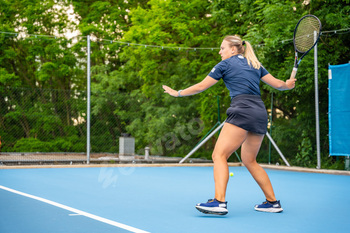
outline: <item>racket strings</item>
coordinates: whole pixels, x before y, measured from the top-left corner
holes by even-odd
[[[318,38],[320,33],[321,27],[319,20],[313,17],[304,17],[300,22],[296,30],[295,37],[295,45],[297,50],[302,53],[306,52],[313,47],[316,41],[315,42],[315,37],[314,33],[316,30],[316,38]]]

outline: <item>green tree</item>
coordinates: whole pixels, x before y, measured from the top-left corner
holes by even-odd
[[[121,59],[120,54],[123,46],[119,43],[114,43],[121,39],[124,34],[129,30],[131,23],[128,13],[131,9],[139,6],[146,7],[147,1],[142,0],[134,1],[113,0],[109,1],[71,1],[78,16],[79,20],[79,30],[81,35],[85,37],[89,35],[91,38],[91,106],[91,143],[92,151],[118,152],[118,138],[123,133],[127,133],[126,126],[129,125],[132,118],[129,115],[133,114],[133,117],[137,117],[137,111],[131,111],[138,105],[136,100],[129,95],[130,91],[134,90],[138,87],[137,83],[132,84],[125,80],[134,79],[134,71],[124,72],[120,72],[125,62]],[[73,47],[74,51],[78,54],[81,60],[86,60],[86,53],[81,51],[86,51],[86,40],[81,40]]]
[[[324,2],[292,1],[230,1],[222,0],[211,3],[204,1],[187,2],[165,1],[149,1],[150,8],[145,9],[139,8],[132,10],[130,15],[133,25],[123,38],[126,41],[154,45],[179,45],[188,47],[205,45],[209,47],[219,44],[223,37],[228,34],[239,34],[254,44],[257,55],[266,68],[275,76],[283,80],[289,77],[293,65],[294,53],[292,41],[293,30],[297,22],[303,15],[311,13],[317,15],[324,24],[324,30],[331,30],[335,28],[346,28],[349,24],[349,12],[348,1],[337,1],[327,2],[327,8],[319,6]],[[274,92],[274,126],[273,135],[276,140],[289,159],[294,159],[299,147],[302,143],[300,128],[307,128],[310,141],[314,142],[315,123],[314,108],[313,65],[313,58],[311,54],[304,59],[299,70],[297,87],[293,91],[281,92],[274,90],[266,85],[262,85],[262,95],[266,105],[270,106],[270,94]],[[126,70],[139,70],[138,75],[144,82],[141,89],[145,95],[152,96],[156,95],[157,103],[159,100],[156,91],[161,82],[179,89],[201,80],[218,61],[214,53],[203,52],[198,56],[189,56],[197,53],[178,51],[175,55],[169,51],[159,51],[155,49],[133,48],[127,49],[128,63],[133,65],[122,67]],[[319,44],[320,98],[321,126],[325,126],[327,122],[327,96],[326,87],[327,81],[326,62],[339,62],[341,57],[346,57],[349,42],[347,38],[341,37],[337,40],[323,35]],[[197,97],[191,97],[191,102],[196,102],[198,114],[206,123],[215,122],[215,111],[206,111],[208,106],[212,108],[216,98],[210,98],[210,94],[221,95],[227,100],[227,94],[222,86],[218,85]],[[181,13],[200,2],[205,6],[200,23],[203,32],[194,35],[190,26],[196,17],[192,17],[192,12],[187,12],[186,16]],[[321,132],[322,136],[322,148],[326,155],[328,150],[326,132],[328,127],[323,127]],[[330,48],[324,49],[326,43],[336,44],[338,40],[343,49]],[[175,62],[176,65],[183,65],[177,71],[168,60],[172,59],[176,61],[182,56],[181,62]],[[170,76],[167,67],[171,67],[171,71],[180,72],[181,75]],[[337,12],[342,12],[336,21],[329,22]],[[187,78],[183,79],[184,75],[197,78],[189,82]],[[184,26],[180,21],[189,16]],[[167,56],[167,61],[163,62],[163,54]],[[264,144],[262,153],[268,147]],[[315,143],[311,152],[315,153]],[[169,97],[160,97],[165,100]],[[333,56],[328,55],[334,51]],[[186,4],[187,9],[181,4]],[[193,43],[201,39],[201,42]],[[163,68],[165,63],[167,68]],[[170,99],[175,102],[178,100]]]
[[[140,103],[140,107],[143,114],[143,118],[135,119],[127,128],[141,140],[142,145],[152,144],[153,153],[181,155],[192,148],[185,145],[189,140],[198,141],[201,134],[194,129],[191,134],[188,128],[191,123],[197,124],[195,119],[200,118],[205,121],[204,125],[210,129],[217,120],[216,93],[222,94],[222,84],[203,95],[187,98],[177,99],[164,95],[161,86],[166,84],[178,89],[184,88],[203,79],[218,60],[218,56],[214,57],[218,50],[203,50],[199,51],[184,48],[218,46],[218,43],[211,43],[214,36],[212,31],[214,27],[208,9],[210,2],[206,1],[165,1],[153,0],[148,2],[149,7],[145,8],[139,7],[130,11],[132,26],[128,32],[124,34],[123,40],[133,43],[151,45],[151,49],[144,46],[134,46],[124,47],[121,56],[125,64],[120,72],[125,74],[124,79],[135,88],[130,93],[135,93],[145,101]],[[207,98],[205,102],[200,101],[200,97]],[[202,128],[202,123],[198,123],[198,128]],[[201,111],[206,114],[201,116]],[[214,119],[214,123],[209,122]]]
[[[41,150],[83,151],[85,142],[86,96],[87,56],[87,36],[91,36],[92,119],[92,150],[115,152],[118,146],[117,140],[121,133],[131,133],[136,139],[138,151],[147,145],[152,145],[152,153],[168,155],[182,155],[190,150],[194,145],[217,121],[217,96],[219,96],[222,119],[230,101],[229,94],[222,81],[199,95],[178,99],[163,94],[162,83],[179,90],[201,81],[219,61],[218,48],[224,36],[236,33],[252,43],[259,60],[274,76],[283,80],[288,78],[292,68],[294,56],[292,37],[295,24],[304,14],[313,14],[319,17],[323,25],[322,34],[318,46],[320,115],[322,156],[327,167],[339,167],[333,159],[328,159],[328,118],[327,65],[347,63],[350,44],[347,30],[331,34],[333,29],[350,28],[349,0],[315,1],[239,0],[235,1],[223,0],[214,1],[202,0],[150,0],[56,1],[0,0],[0,31],[9,33],[0,33],[0,132],[5,150]],[[305,157],[310,158],[308,166],[316,166],[315,159],[314,70],[312,51],[299,66],[297,87],[293,91],[280,92],[261,84],[262,96],[268,109],[273,95],[273,114],[272,135],[291,164],[302,164]],[[213,137],[197,155],[209,155],[215,142]],[[264,140],[259,160],[267,163],[268,141]],[[64,38],[69,32],[77,32],[76,37]],[[272,154],[273,161],[280,161],[276,152]]]
[[[1,34],[0,51],[1,87],[1,118],[0,131],[5,148],[11,149],[20,138],[36,138],[43,141],[48,141],[58,137],[66,137],[72,134],[72,128],[75,128],[75,134],[84,132],[82,128],[73,126],[73,121],[78,118],[81,111],[77,96],[76,90],[82,89],[81,74],[77,60],[71,48],[72,40],[61,38],[67,30],[74,30],[74,23],[70,22],[66,13],[67,4],[49,1],[1,1],[1,23],[0,30],[11,33]]]

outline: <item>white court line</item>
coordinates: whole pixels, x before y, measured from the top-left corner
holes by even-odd
[[[1,189],[17,194],[37,200],[57,207],[76,213],[78,215],[82,215],[89,218],[114,226],[133,232],[138,233],[149,233],[149,232],[132,227],[124,224],[120,223],[101,217],[82,211],[56,202],[52,201],[39,197],[25,193],[9,188],[0,185],[0,189]]]

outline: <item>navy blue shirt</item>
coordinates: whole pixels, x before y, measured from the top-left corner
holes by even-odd
[[[215,66],[208,75],[214,79],[219,80],[222,78],[226,86],[230,92],[231,99],[236,96],[242,94],[260,95],[260,90],[259,86],[261,78],[269,73],[262,65],[258,70],[248,64],[246,58],[241,55],[236,55],[222,61]]]

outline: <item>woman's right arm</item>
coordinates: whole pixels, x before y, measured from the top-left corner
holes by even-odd
[[[284,82],[284,81],[281,80],[276,78],[270,74],[268,74],[261,78],[261,80],[265,83],[278,90],[282,90],[280,91],[286,90],[290,90],[294,88],[295,86],[296,79],[294,77],[296,76],[292,73],[290,78]]]

